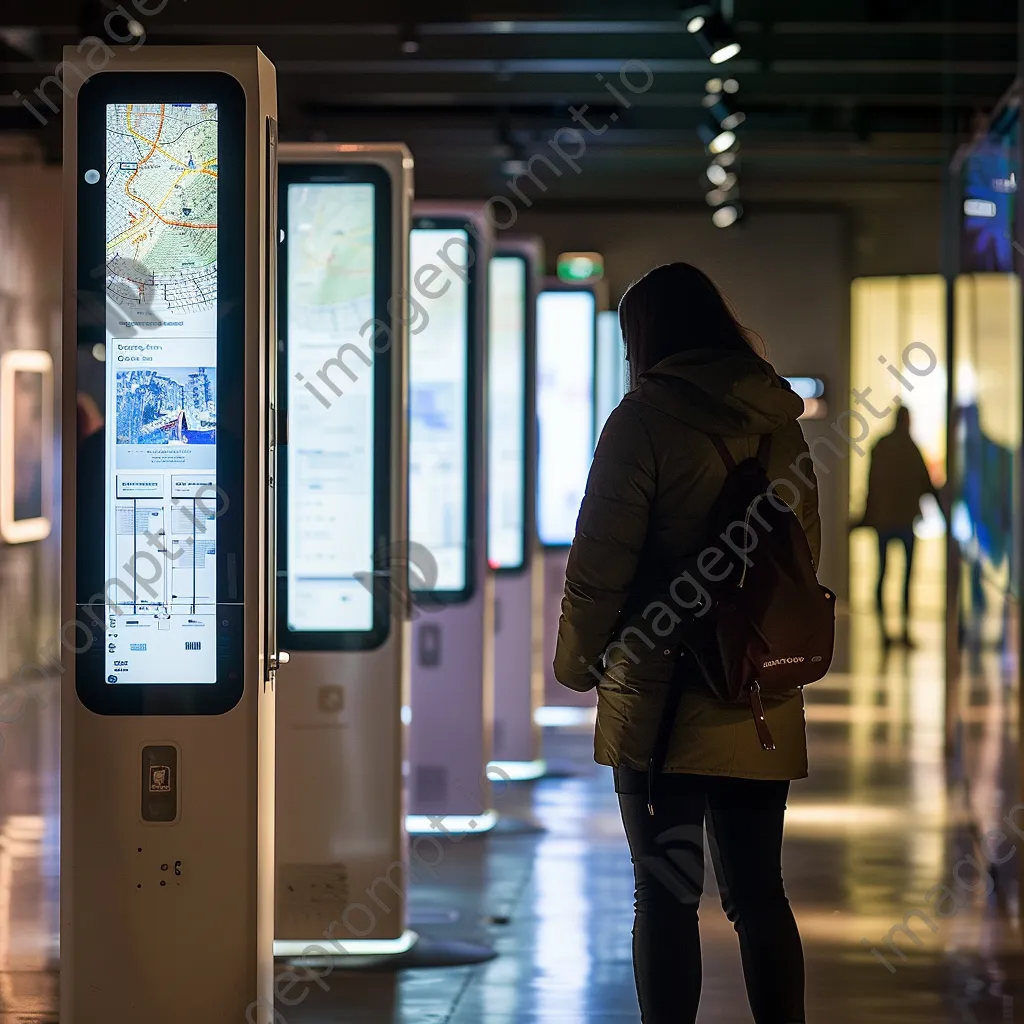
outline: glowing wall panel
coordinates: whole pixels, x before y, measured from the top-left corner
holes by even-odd
[[[940,486],[946,481],[946,409],[948,378],[946,363],[945,287],[940,275],[858,278],[851,284],[851,408],[861,413],[868,425],[867,438],[859,444],[866,454],[850,457],[850,516],[856,521],[864,511],[872,445],[893,427],[897,402],[910,410],[913,437],[921,450],[935,485]],[[944,604],[944,520],[934,501],[924,499],[925,514],[915,529],[920,541],[915,556],[913,605],[919,613],[937,617]],[[877,541],[873,530],[856,530],[851,537],[851,602],[855,608],[873,608],[877,567]],[[894,609],[898,601],[898,575],[891,572],[887,600]],[[905,382],[894,375],[897,370]]]
[[[952,529],[961,554],[960,634],[967,648],[976,651],[985,643],[1006,651],[1016,632],[1010,626],[1020,594],[1020,544],[1022,530],[1020,500],[1020,461],[1022,412],[1021,289],[1019,277],[1001,272],[960,275],[955,284],[954,438],[957,446],[957,466],[952,509]]]

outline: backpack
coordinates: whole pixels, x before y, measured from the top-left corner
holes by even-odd
[[[756,455],[737,464],[720,436],[708,435],[729,473],[710,514],[706,545],[695,564],[707,597],[684,624],[680,635],[684,660],[690,663],[688,671],[674,673],[650,766],[652,777],[664,764],[680,698],[681,676],[697,679],[719,701],[749,705],[762,748],[775,749],[760,695],[781,693],[820,680],[831,666],[835,636],[835,595],[818,583],[810,549],[797,516],[773,489],[766,470],[771,447],[772,435],[763,435]]]

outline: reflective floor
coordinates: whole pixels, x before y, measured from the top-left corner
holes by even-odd
[[[990,1024],[1024,1021],[1024,964],[1021,953],[1017,852],[1009,843],[984,843],[996,877],[989,877],[979,843],[1017,800],[1016,694],[1007,690],[997,655],[986,653],[969,665],[957,703],[956,757],[945,759],[939,626],[918,626],[919,651],[880,653],[876,625],[869,619],[853,623],[845,667],[807,691],[812,777],[794,786],[787,830],[787,878],[807,952],[809,1021],[833,1024],[955,1022]],[[511,1024],[639,1021],[630,971],[631,871],[608,771],[592,764],[589,728],[548,729],[545,746],[552,774],[539,782],[514,784],[496,798],[506,828],[485,838],[441,838],[432,870],[423,856],[412,898],[412,926],[430,942],[459,941],[493,945],[500,956],[482,965],[403,971],[336,971],[291,992],[301,1003],[279,1006],[279,1024]],[[0,850],[0,1024],[52,1022],[55,976],[44,969],[52,952],[42,941],[47,926],[26,910],[52,904],[53,843],[40,818],[18,810],[46,804],[45,795],[21,792],[27,777],[12,733],[5,754]],[[734,936],[717,903],[712,875],[702,909],[705,981],[701,1024],[749,1021]],[[18,727],[36,737],[51,732],[26,719]],[[35,758],[52,758],[52,753],[33,746]],[[1024,835],[1024,807],[1015,818]]]
[[[917,625],[918,650],[881,653],[876,623],[867,617],[854,623],[849,638],[849,666],[807,691],[813,775],[794,786],[787,828],[786,874],[808,955],[808,1020],[833,1024],[955,1022],[989,1024],[1024,1021],[1024,964],[1018,927],[1017,856],[1006,843],[988,850],[1002,860],[993,883],[973,865],[983,864],[977,839],[997,824],[1015,800],[1016,696],[1004,688],[997,658],[983,658],[964,682],[958,757],[948,765],[944,753],[941,634],[937,623]],[[413,898],[414,927],[424,936],[492,942],[500,957],[476,967],[410,971],[399,976],[332,973],[299,1007],[279,1007],[287,1022],[325,1024],[329,1021],[470,1024],[638,1022],[630,957],[631,871],[608,772],[591,764],[591,733],[583,727],[548,731],[547,752],[554,776],[533,784],[518,784],[497,798],[499,810],[507,817],[538,822],[546,832],[443,841],[445,854],[433,882],[416,886]],[[711,874],[702,911],[705,984],[700,1017],[702,1024],[732,1024],[749,1020],[734,933],[721,912]],[[1016,818],[1024,833],[1024,810]]]

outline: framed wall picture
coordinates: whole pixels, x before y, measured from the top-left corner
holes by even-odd
[[[52,526],[53,486],[53,365],[51,356],[46,351],[26,350],[11,350],[0,355],[0,540],[10,544],[42,540],[50,534]]]

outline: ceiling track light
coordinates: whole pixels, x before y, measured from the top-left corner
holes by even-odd
[[[399,36],[399,48],[401,53],[408,56],[418,53],[421,45],[419,36],[415,26],[404,26],[400,29]]]
[[[739,82],[734,78],[723,79],[718,77],[714,77],[707,80],[705,84],[705,90],[707,94],[714,95],[723,93],[733,94],[737,93],[739,89]]]
[[[703,104],[721,128],[732,131],[745,121],[745,114],[737,109],[733,103],[720,94],[711,94],[704,97]]]
[[[727,192],[735,188],[738,181],[738,176],[733,172],[729,171],[723,166],[717,163],[713,163],[706,169],[705,174],[709,182],[717,188]]]
[[[714,156],[725,153],[734,147],[737,142],[736,135],[732,130],[722,128],[715,118],[709,115],[697,125],[698,134],[710,154]]]
[[[741,45],[720,13],[712,11],[706,15],[702,14],[691,17],[687,23],[687,31],[696,37],[712,64],[722,64],[736,56],[741,51]]]
[[[731,201],[717,207],[712,214],[712,221],[715,226],[721,228],[726,228],[731,226],[737,222],[743,215],[743,209],[738,201]]]

